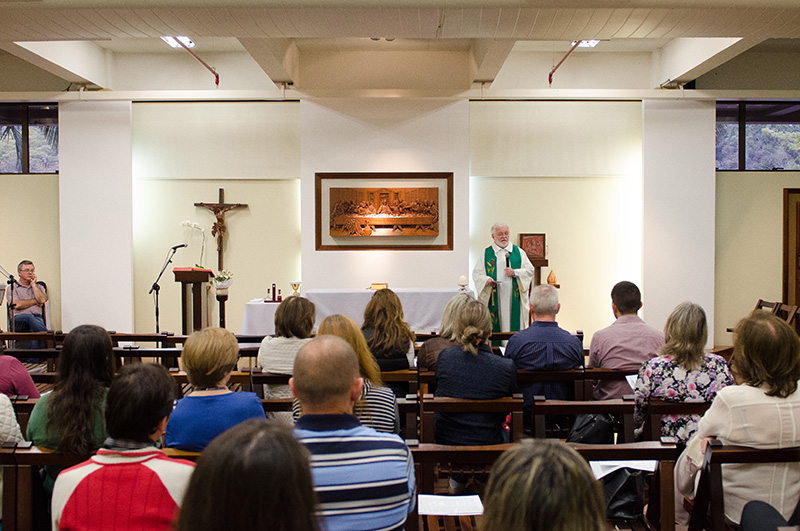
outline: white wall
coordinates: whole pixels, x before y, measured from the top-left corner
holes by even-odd
[[[78,325],[90,323],[121,331],[133,330],[132,181],[131,130],[131,102],[69,102],[59,104],[60,205],[62,324],[63,330],[69,330]]]
[[[0,208],[0,226],[8,228],[4,233],[0,247],[0,265],[12,275],[17,276],[17,264],[24,259],[34,261],[37,278],[47,284],[51,320],[47,323],[48,329],[61,330],[61,297],[60,274],[59,213],[58,174],[45,174],[14,175],[6,174],[0,178],[0,196],[5,199],[4,208]],[[6,298],[2,307],[3,311],[0,320],[0,328],[7,330],[5,310]],[[0,282],[5,286],[6,279],[0,275]]]
[[[301,215],[302,275],[303,289],[326,288],[363,288],[373,282],[388,282],[390,287],[432,287],[455,286],[459,276],[468,274],[468,213],[469,193],[468,169],[469,151],[469,102],[432,99],[339,99],[301,100]],[[454,251],[315,251],[314,189],[316,172],[454,172]]]
[[[548,82],[548,73],[564,56],[568,51],[524,51],[525,46],[535,44],[518,42],[504,63],[492,84],[492,89],[537,89],[544,88],[633,89],[651,88],[651,53],[606,53],[596,50],[592,51],[576,50],[554,73],[552,87]]]
[[[701,305],[706,312],[710,330],[709,344],[713,344],[714,303],[715,237],[715,102],[665,101],[644,101],[643,106],[643,288],[648,323],[660,329],[676,305],[687,300]]]
[[[570,331],[584,330],[586,347],[595,331],[608,325],[614,320],[610,308],[610,292],[613,285],[624,279],[640,284],[642,259],[641,240],[642,205],[641,148],[642,115],[640,102],[575,102],[541,101],[513,102],[471,102],[471,105],[470,263],[474,265],[490,242],[489,231],[492,224],[501,220],[509,224],[513,242],[518,244],[518,233],[546,233],[549,266],[542,269],[542,282],[551,270],[556,273],[562,310],[558,317],[559,325]]]
[[[797,172],[718,172],[716,176],[716,268],[715,272],[716,314],[715,338],[718,345],[730,345],[733,341],[732,334],[725,329],[732,327],[752,310],[758,299],[773,301],[782,301],[784,188],[798,188]]]

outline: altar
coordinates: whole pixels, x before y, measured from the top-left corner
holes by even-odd
[[[429,333],[440,328],[443,310],[449,300],[459,292],[458,287],[450,288],[391,288],[400,298],[403,307],[405,320],[413,331],[420,333]],[[304,296],[316,305],[316,316],[314,332],[325,317],[335,314],[342,314],[351,317],[360,327],[363,321],[364,309],[375,291],[368,289],[316,289],[306,291]],[[274,318],[276,303],[266,303],[261,299],[256,299],[245,304],[242,330],[242,334],[249,335],[274,334]],[[474,296],[472,289],[466,292]]]

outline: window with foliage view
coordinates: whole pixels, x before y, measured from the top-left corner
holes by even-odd
[[[800,170],[800,102],[738,102],[738,103],[717,103],[716,146],[716,164],[718,170]]]
[[[54,104],[0,104],[0,173],[58,173],[58,107]]]

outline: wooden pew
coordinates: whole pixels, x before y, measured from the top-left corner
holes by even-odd
[[[583,367],[577,367],[572,369],[556,370],[517,370],[517,384],[540,383],[573,383],[575,400],[591,399],[591,393],[588,398],[584,396],[584,389],[585,371]]]
[[[618,442],[627,443],[634,443],[634,427],[633,422],[634,400],[616,399],[597,401],[592,400],[584,401],[543,400],[544,397],[536,396],[533,403],[531,430],[534,438],[546,438],[545,416],[550,415],[575,415],[587,413],[605,413],[618,416],[622,422],[622,431],[618,436]]]
[[[609,380],[613,381],[626,380],[628,375],[638,375],[638,369],[625,370],[602,368],[587,367],[585,368],[584,381],[584,399],[589,400],[593,399],[593,386],[595,381]]]
[[[570,444],[586,461],[601,460],[659,460],[658,472],[651,483],[648,516],[651,523],[660,523],[660,531],[675,531],[673,478],[676,449],[675,445],[649,441],[645,442],[611,445],[592,445]],[[452,446],[422,443],[407,441],[414,457],[419,493],[432,494],[435,481],[435,468],[439,463],[457,462],[480,466],[490,467],[503,452],[512,447],[514,443],[486,446]],[[420,529],[424,521],[416,515],[416,510],[413,516],[409,518],[407,529]]]
[[[27,427],[30,417],[30,415],[38,399],[34,398],[32,399],[26,396],[12,395],[8,397],[12,403],[22,435],[26,438]]]
[[[645,440],[659,441],[661,437],[661,417],[667,415],[689,415],[694,414],[702,416],[705,412],[711,406],[711,402],[672,402],[657,398],[650,398],[648,402],[648,408],[643,433]]]
[[[518,441],[522,438],[523,428],[522,416],[523,406],[523,395],[517,394],[512,397],[506,397],[488,400],[477,400],[443,397],[438,397],[428,394],[422,396],[419,403],[421,423],[420,434],[420,441],[427,443],[434,443],[434,431],[435,413],[511,413],[511,441]]]
[[[47,343],[48,348],[55,348],[57,343],[56,334],[58,333],[54,331],[47,331],[43,332],[0,332],[0,342],[5,341],[43,341]]]
[[[800,462],[800,447],[777,449],[758,449],[735,446],[725,446],[718,440],[712,438],[707,446],[692,507],[689,527],[689,531],[701,531],[705,529],[712,531],[721,531],[728,529],[725,522],[724,507],[724,490],[722,482],[722,465],[732,463],[769,463]]]
[[[0,463],[3,475],[3,530],[8,531],[31,531],[33,527],[33,482],[39,480],[35,475],[36,467],[49,465],[63,467],[73,466],[89,459],[91,455],[80,455],[54,451],[29,445],[31,443],[25,443],[15,448],[0,448]],[[188,452],[169,448],[164,450],[167,456],[195,461],[200,454],[196,452]]]

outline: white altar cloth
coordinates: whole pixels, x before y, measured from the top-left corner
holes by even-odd
[[[250,301],[245,304],[241,334],[246,335],[275,335],[275,329],[274,318],[279,303],[275,302],[264,302],[264,298],[258,298]]]
[[[449,300],[458,293],[458,287],[453,288],[392,288],[402,302],[405,320],[413,331],[420,333],[429,333],[440,328],[443,310]],[[363,322],[364,309],[375,291],[368,289],[316,289],[305,291],[304,296],[316,305],[316,313],[315,332],[323,319],[329,315],[342,314],[349,316],[360,326]],[[274,334],[274,312],[277,307],[277,303],[264,303],[262,299],[255,299],[245,304],[242,330],[242,334],[250,335],[265,334]],[[467,292],[474,297],[472,290]]]

